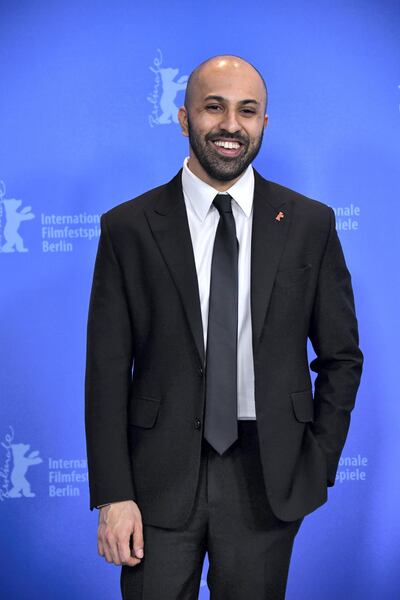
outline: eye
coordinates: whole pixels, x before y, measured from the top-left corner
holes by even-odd
[[[253,109],[245,108],[240,111],[246,115],[255,115],[256,113],[257,112]]]
[[[222,107],[220,105],[216,104],[211,104],[213,105],[207,105],[206,108],[208,110],[215,111],[222,110]]]

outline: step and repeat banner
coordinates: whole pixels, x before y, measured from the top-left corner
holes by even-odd
[[[328,503],[306,518],[295,543],[287,595],[288,600],[400,599],[400,585],[396,571],[399,563],[399,453],[398,334],[399,269],[400,7],[398,1],[350,0],[307,2],[296,1],[197,3],[167,2],[20,1],[0,3],[0,307],[1,311],[0,496],[1,551],[0,597],[5,600],[86,599],[107,600],[119,598],[119,567],[109,565],[96,554],[97,511],[90,513],[83,419],[86,318],[101,213],[173,177],[189,150],[177,122],[177,108],[182,104],[188,75],[197,64],[213,54],[234,53],[251,61],[263,73],[269,88],[269,124],[255,166],[265,177],[330,205],[335,210],[338,230],[353,280],[365,368],[351,427]],[[206,557],[199,598],[209,598]]]

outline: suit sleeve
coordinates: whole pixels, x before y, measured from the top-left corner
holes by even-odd
[[[350,423],[350,414],[354,406],[362,370],[363,356],[359,348],[358,330],[351,279],[336,230],[334,212],[330,208],[330,229],[320,269],[317,291],[311,320],[310,337],[316,356],[310,365],[311,370],[317,373],[314,398],[315,404],[315,419],[313,425],[313,431],[327,459],[327,486],[334,486],[340,456],[345,443]]]
[[[101,216],[101,232],[95,264],[88,316],[85,388],[85,419],[90,495],[90,509],[102,504],[135,498],[128,447],[128,421],[127,416],[128,396],[131,379],[133,356],[133,344],[130,318],[122,273],[113,246],[106,220],[106,214]]]

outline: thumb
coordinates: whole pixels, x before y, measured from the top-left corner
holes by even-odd
[[[143,547],[144,549],[143,530],[142,523],[138,520],[136,520],[133,530],[133,551],[137,558],[143,558],[144,554]]]

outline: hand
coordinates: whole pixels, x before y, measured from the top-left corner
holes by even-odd
[[[141,514],[138,506],[133,500],[119,502],[113,503],[101,508],[99,514],[98,537],[98,551],[101,556],[105,556],[107,562],[117,565],[122,565],[134,566],[140,563],[143,556],[143,528]],[[130,542],[130,538],[133,533],[133,549],[131,555]]]

